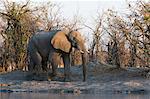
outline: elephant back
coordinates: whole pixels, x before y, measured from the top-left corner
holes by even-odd
[[[55,34],[61,30],[57,30],[45,31],[41,30],[43,31],[39,31],[35,33],[34,34],[31,38],[32,39],[46,39],[47,38],[52,39]]]
[[[52,46],[50,42],[54,35],[59,31],[61,30],[53,30],[51,31],[43,31],[37,32],[33,35],[32,36],[29,41],[28,44],[27,49],[30,50],[36,49],[40,52],[45,50],[47,52],[50,48]]]

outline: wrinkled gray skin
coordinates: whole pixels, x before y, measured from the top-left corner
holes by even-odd
[[[70,52],[68,53],[62,51],[58,49],[55,49],[51,43],[50,43],[53,37],[58,31],[59,30],[55,30],[48,32],[42,31],[35,34],[31,37],[29,41],[27,51],[28,49],[29,63],[29,67],[28,65],[29,71],[35,71],[39,73],[44,70],[45,71],[47,71],[47,63],[50,62],[52,66],[52,72],[53,76],[56,76],[57,72],[56,73],[57,65],[52,57],[55,57],[52,55],[60,55],[62,57],[64,65],[64,69],[65,81],[70,81],[70,67],[71,63]],[[77,48],[82,48],[78,46],[80,45],[84,45],[82,47],[83,48],[85,49],[83,50],[85,53],[82,53],[83,72],[83,81],[85,81],[86,80],[86,52],[84,44],[77,44],[77,42],[73,39],[74,40],[70,39],[72,37],[67,37],[68,39],[71,43],[72,47]]]

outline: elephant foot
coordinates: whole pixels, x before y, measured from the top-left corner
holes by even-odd
[[[60,73],[54,74],[52,73],[48,75],[48,80],[51,81],[62,81],[63,83],[64,79],[64,75],[63,75]]]
[[[53,77],[57,76],[57,73],[49,73],[48,76]]]
[[[33,74],[36,76],[40,76],[41,72],[34,72]]]
[[[36,65],[34,69],[34,72],[37,74],[39,74],[43,72],[42,66],[40,65]]]
[[[67,79],[65,76],[64,81],[65,82],[71,82],[71,80],[68,76]]]
[[[61,78],[57,76],[53,77],[50,79],[53,81],[62,81],[62,78]]]
[[[44,72],[48,72],[48,68],[46,67],[42,67],[42,69]]]

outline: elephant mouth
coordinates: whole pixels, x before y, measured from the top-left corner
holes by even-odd
[[[77,46],[74,48],[78,49],[81,54],[84,54],[84,52],[81,48],[80,46]]]

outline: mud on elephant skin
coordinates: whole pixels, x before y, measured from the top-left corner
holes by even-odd
[[[86,56],[87,54],[86,49],[84,43],[84,41],[81,35],[78,31],[72,31],[68,32],[64,30],[60,31],[61,30],[55,30],[47,32],[43,31],[36,33],[31,37],[29,41],[27,50],[29,58],[29,67],[28,65],[29,71],[35,71],[37,74],[44,70],[47,70],[47,64],[49,61],[52,65],[52,72],[54,76],[57,74],[56,68],[57,70],[57,65],[52,57],[58,53],[62,58],[63,59],[64,67],[64,71],[65,81],[70,81],[70,75],[71,57],[71,51],[73,47],[77,49],[81,52],[82,56],[83,74],[83,81],[87,80],[86,79]]]

